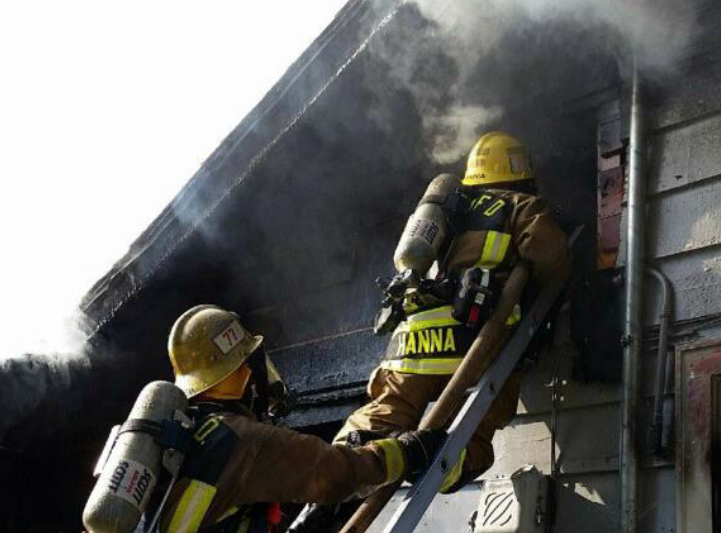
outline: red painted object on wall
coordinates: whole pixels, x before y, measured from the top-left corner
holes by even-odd
[[[621,219],[624,195],[624,145],[621,139],[621,117],[619,101],[608,103],[601,111],[601,123],[598,134],[598,176],[597,199],[597,264],[599,271],[616,267],[620,245]]]

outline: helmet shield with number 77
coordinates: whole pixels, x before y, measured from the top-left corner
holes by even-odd
[[[211,388],[225,379],[243,365],[254,351],[261,345],[264,337],[251,335],[241,324],[238,315],[213,305],[199,305],[183,313],[176,321],[171,330],[168,342],[168,352],[175,376],[175,383],[190,399]]]

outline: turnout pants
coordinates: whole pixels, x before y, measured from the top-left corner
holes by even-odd
[[[450,381],[451,375],[423,375],[403,373],[384,369],[379,367],[372,373],[368,386],[368,391],[371,401],[353,413],[334,439],[334,444],[343,444],[349,432],[357,430],[371,431],[384,435],[394,432],[416,429],[429,403],[437,400],[446,385]],[[496,430],[502,428],[512,420],[516,412],[520,386],[520,374],[513,373],[500,392],[466,448],[466,455],[460,480],[446,492],[456,490],[490,468],[494,461],[492,439]]]

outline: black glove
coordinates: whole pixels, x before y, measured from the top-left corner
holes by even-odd
[[[430,466],[437,452],[443,443],[447,435],[445,430],[435,429],[437,430],[418,430],[405,432],[399,435],[397,438],[403,452],[405,463],[405,469],[404,476],[406,480],[411,480],[416,476],[426,471]]]

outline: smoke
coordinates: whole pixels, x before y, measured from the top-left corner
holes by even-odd
[[[35,355],[27,354],[0,361],[0,401],[3,406],[3,415],[0,419],[0,441],[4,438],[9,429],[23,423],[32,422],[37,426],[32,433],[46,436],[67,424],[69,418],[77,414],[74,408],[83,394],[77,383],[91,372],[90,358],[67,354]],[[46,416],[39,417],[37,410],[42,407],[48,412]],[[54,406],[47,405],[48,399],[54,399]]]
[[[254,250],[246,255],[250,273],[255,265],[282,264],[281,258],[294,257],[294,268],[278,269],[250,287],[243,285],[233,294],[276,294],[281,287],[316,286],[316,278],[323,278],[324,287],[340,283],[353,275],[345,235],[353,228],[354,216],[368,220],[380,219],[375,183],[354,189],[355,210],[338,201],[348,184],[334,176],[352,176],[360,164],[367,176],[385,174],[391,161],[398,176],[406,176],[405,169],[415,169],[416,130],[420,130],[423,151],[435,162],[444,166],[464,158],[480,131],[496,126],[524,106],[528,107],[539,94],[555,89],[563,95],[580,96],[578,83],[594,71],[598,53],[611,58],[624,69],[633,51],[648,74],[666,74],[683,56],[695,33],[694,11],[681,0],[420,0],[406,4],[393,22],[368,41],[362,60],[367,70],[362,81],[374,98],[369,104],[340,78],[337,86],[357,97],[358,106],[348,105],[345,97],[334,102],[344,102],[310,126],[299,120],[305,134],[294,137],[294,154],[315,154],[286,162],[273,158],[273,172],[268,171],[268,200],[263,200],[258,179],[243,211],[245,224],[254,230],[232,242],[237,249]],[[20,336],[24,345],[12,346],[6,342],[0,350],[0,398],[7,408],[0,422],[0,435],[46,398],[60,397],[56,392],[73,390],[72,377],[91,368],[86,352],[84,318],[78,311],[61,323],[49,324],[39,312],[34,328]],[[297,237],[283,249],[257,245],[267,234],[271,240],[289,225],[281,216],[263,217],[262,212],[294,213],[296,199],[278,184],[279,176],[292,176],[295,166],[307,172],[310,165],[316,165],[317,179],[304,185],[315,192],[306,211],[317,215],[305,218],[298,234],[327,237],[313,246]],[[348,141],[367,110],[389,139],[404,135],[401,145],[410,148],[403,152],[373,136],[373,150],[363,146],[365,157]],[[328,269],[309,268],[321,250],[342,250],[335,259],[337,274],[329,281]],[[202,201],[194,201],[175,212],[194,220]],[[408,184],[397,177],[396,191],[406,194]],[[528,128],[539,121],[541,109],[527,119]],[[399,207],[389,201],[387,211],[396,215]],[[238,169],[229,161],[228,180]],[[300,196],[302,183],[295,181],[293,191]],[[410,97],[414,106],[410,108],[399,94]],[[309,282],[292,279],[301,271]],[[327,150],[317,153],[320,141],[327,143]],[[14,357],[19,353],[56,355]],[[374,209],[374,218],[358,205]],[[203,173],[197,181],[211,181]],[[222,234],[212,226],[212,235]],[[30,380],[31,369],[37,376]]]
[[[451,164],[466,152],[458,149],[470,146],[477,139],[477,129],[479,125],[485,125],[502,117],[502,109],[498,106],[487,107],[457,104],[452,104],[445,113],[434,113],[423,118],[423,126],[425,130],[434,132],[434,139],[432,144],[431,155],[434,160],[441,164]]]
[[[466,155],[479,133],[496,125],[510,109],[531,100],[534,94],[556,81],[559,92],[568,93],[563,82],[576,79],[579,91],[583,77],[594,71],[599,54],[616,61],[619,72],[626,72],[634,55],[648,77],[667,74],[684,55],[698,30],[694,9],[684,0],[417,0],[406,5],[401,28],[391,35],[372,41],[369,51],[386,66],[372,66],[367,86],[377,93],[381,102],[390,89],[407,91],[413,96],[421,118],[426,151],[437,164],[450,164]],[[377,109],[372,112],[385,129],[383,112]],[[574,74],[562,71],[565,63],[577,70]]]
[[[9,429],[26,421],[36,414],[38,408],[51,399],[58,401],[52,408],[53,416],[42,419],[43,431],[48,431],[50,426],[57,429],[67,422],[68,408],[77,403],[77,396],[82,393],[77,385],[79,376],[88,374],[91,368],[87,340],[87,317],[78,309],[60,318],[38,314],[33,326],[20,336],[8,336],[8,339],[18,339],[15,343],[5,343],[0,360],[0,403],[3,407],[3,415],[0,419],[0,442]]]
[[[608,0],[601,2],[594,0],[526,0],[517,7],[521,15],[526,14],[534,21],[542,24],[551,19],[565,19],[586,27],[591,31],[596,26],[610,35],[607,46],[625,55],[634,53],[642,67],[648,71],[663,71],[674,65],[685,53],[697,29],[693,3],[686,0]],[[620,40],[620,44],[613,36],[614,31]]]
[[[7,335],[0,350],[0,366],[3,360],[14,357],[22,353],[46,353],[69,354],[65,357],[81,357],[85,350],[90,326],[87,316],[78,308],[63,312],[54,307],[51,312],[38,312],[35,320],[24,318],[23,323],[14,323],[15,329],[11,335]],[[14,322],[19,322],[20,317],[16,316]]]

